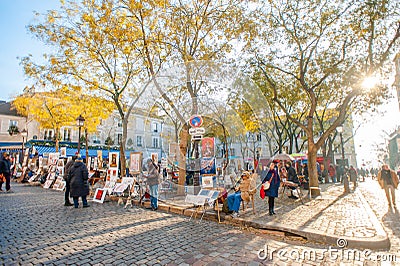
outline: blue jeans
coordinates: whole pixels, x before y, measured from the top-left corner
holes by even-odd
[[[240,192],[236,192],[236,193],[228,195],[227,199],[228,201],[228,206],[229,210],[237,212],[239,212],[240,206],[242,200],[241,198],[241,194]]]
[[[155,208],[156,210],[158,207],[158,184],[154,185],[149,186],[150,197],[151,207]]]
[[[78,199],[79,201],[79,197],[73,197],[74,207],[77,208],[78,208],[79,204]],[[82,199],[83,206],[87,206],[88,205],[86,196],[83,196],[81,197]]]

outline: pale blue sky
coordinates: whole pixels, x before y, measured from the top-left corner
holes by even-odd
[[[34,21],[34,11],[43,13],[51,9],[55,9],[59,7],[59,0],[0,0],[0,34],[1,38],[0,55],[0,100],[9,100],[16,95],[22,92],[23,88],[29,84],[24,75],[23,70],[19,63],[21,61],[16,57],[23,57],[30,54],[39,59],[45,51],[45,47],[42,43],[38,41],[27,31],[26,26]]]

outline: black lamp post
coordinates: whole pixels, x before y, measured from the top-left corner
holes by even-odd
[[[344,171],[345,167],[345,160],[344,151],[343,134],[342,136],[343,130],[343,126],[338,126],[336,129],[340,136],[341,148],[341,154],[342,158],[341,161],[341,165],[343,172],[343,176],[342,176],[344,187],[344,191],[345,193],[349,193],[350,191],[349,185],[349,181],[347,175]]]
[[[85,126],[84,125],[84,123],[85,119],[81,116],[83,115],[78,115],[80,116],[76,119],[78,128],[79,128],[78,135],[78,144],[77,153],[80,154],[80,149],[81,133],[81,127]]]
[[[28,133],[24,128],[20,133],[22,137],[22,157],[23,159],[25,152],[24,153],[25,146],[24,148],[25,141],[27,137]]]

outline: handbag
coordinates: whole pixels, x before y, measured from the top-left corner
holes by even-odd
[[[260,195],[261,199],[264,199],[265,197],[265,191],[263,187],[264,186],[261,186],[260,191]]]
[[[269,181],[266,182],[262,184],[262,189],[264,190],[268,190],[270,188],[270,184],[272,180],[274,177],[274,176],[273,174]]]

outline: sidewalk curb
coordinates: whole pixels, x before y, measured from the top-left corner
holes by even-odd
[[[309,228],[284,226],[278,223],[268,224],[264,224],[246,219],[242,217],[237,218],[233,218],[228,215],[221,214],[221,222],[263,230],[272,230],[291,233],[305,238],[308,240],[314,241],[326,244],[338,249],[344,248],[357,249],[365,249],[378,251],[379,250],[390,250],[390,241],[381,224],[365,199],[360,192],[356,190],[357,195],[360,199],[363,206],[375,228],[377,235],[373,237],[364,238],[350,237],[343,237],[330,234],[316,230],[310,230]],[[185,216],[190,216],[192,213],[191,208],[176,207],[175,205],[173,213],[183,214]],[[212,211],[207,211],[202,219],[206,220],[217,221],[217,215]],[[181,209],[181,212],[176,210]]]

